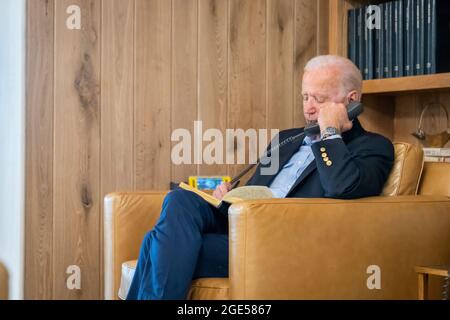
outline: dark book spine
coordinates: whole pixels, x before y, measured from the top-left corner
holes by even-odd
[[[397,48],[398,26],[398,5],[397,1],[393,1],[392,4],[392,27],[391,31],[392,35],[392,50],[391,48],[392,56],[392,77],[398,77],[398,69],[397,52]]]
[[[429,52],[430,60],[430,73],[434,75],[437,71],[437,64],[436,60],[437,52],[437,7],[436,0],[430,0],[431,19],[431,23],[430,27],[431,31],[430,40],[430,54]]]
[[[370,16],[370,8],[368,7],[364,7],[364,32],[365,54],[365,60],[364,75],[364,79],[368,80],[374,78],[373,73],[373,60],[374,62],[373,53],[373,30],[372,25],[367,25],[367,19],[369,14]]]
[[[356,30],[356,13],[354,9],[348,11],[348,58],[356,65],[358,65],[357,56],[356,35],[357,35]]]
[[[425,49],[424,34],[424,0],[415,0],[415,39],[414,37],[415,43],[415,75],[424,75],[424,70],[423,65],[425,58],[425,54],[424,47]]]
[[[394,72],[393,77],[399,77],[403,76],[403,9],[402,0],[394,1],[394,36],[395,34],[394,41]]]
[[[413,61],[414,54],[413,39],[414,32],[413,27],[413,13],[414,11],[413,0],[404,0],[404,14],[405,22],[404,26],[405,30],[404,63],[404,74],[407,76],[411,76],[414,74]]]
[[[385,47],[384,62],[384,78],[388,78],[392,77],[392,34],[393,36],[392,27],[392,2],[388,2],[385,4],[384,17],[384,30],[383,28],[384,36]]]
[[[430,74],[434,73],[432,67],[432,57],[433,53],[432,44],[433,32],[432,23],[433,3],[436,0],[426,0],[425,5],[426,9],[425,14],[425,42],[426,44],[425,51],[424,74]]]
[[[363,75],[364,76],[365,61],[364,42],[364,31],[365,27],[364,14],[363,8],[359,8],[356,10],[357,14],[357,47],[358,65],[357,65],[359,69]]]
[[[369,56],[368,35],[368,28],[366,24],[366,20],[367,16],[366,13],[367,7],[363,7],[363,13],[364,13],[363,17],[363,21],[364,29],[363,27],[364,41],[364,58],[365,62],[363,70],[363,79],[365,80],[369,79],[369,69],[370,65]]]
[[[376,44],[376,61],[375,72],[376,78],[380,79],[383,78],[384,74],[384,12],[385,4],[381,4],[379,5],[380,11],[380,28],[377,28],[375,32]]]
[[[370,30],[369,28],[368,31],[368,46],[369,54],[368,58],[369,68],[369,79],[373,79],[375,78],[374,73],[374,62],[375,58],[374,57],[375,53],[374,46],[374,42],[375,26],[371,26]]]

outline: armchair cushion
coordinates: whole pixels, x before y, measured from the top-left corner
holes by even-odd
[[[419,189],[419,194],[426,195],[445,195],[450,197],[450,163],[426,162],[424,168],[423,177],[422,177]]]
[[[382,195],[385,196],[408,195],[413,195],[417,194],[418,187],[423,167],[423,149],[408,143],[396,142],[394,145],[395,156],[394,163],[387,181],[383,189]]]

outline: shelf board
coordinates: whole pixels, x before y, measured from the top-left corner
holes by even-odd
[[[431,90],[450,89],[450,73],[441,73],[439,74],[393,78],[384,79],[366,80],[363,81],[363,94],[392,93],[415,91]]]

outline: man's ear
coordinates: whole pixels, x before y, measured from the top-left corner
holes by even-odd
[[[350,103],[354,101],[359,101],[360,99],[360,98],[356,90],[352,90],[354,91],[349,92],[347,96],[348,102],[349,103]]]

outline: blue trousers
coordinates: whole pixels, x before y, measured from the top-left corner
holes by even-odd
[[[128,295],[127,300],[143,299],[147,300],[164,299],[185,299],[193,279],[204,277],[228,277],[228,216],[221,213],[195,193],[181,189],[177,189],[168,193],[164,200],[160,217],[154,228],[146,234],[142,244],[135,273]]]

